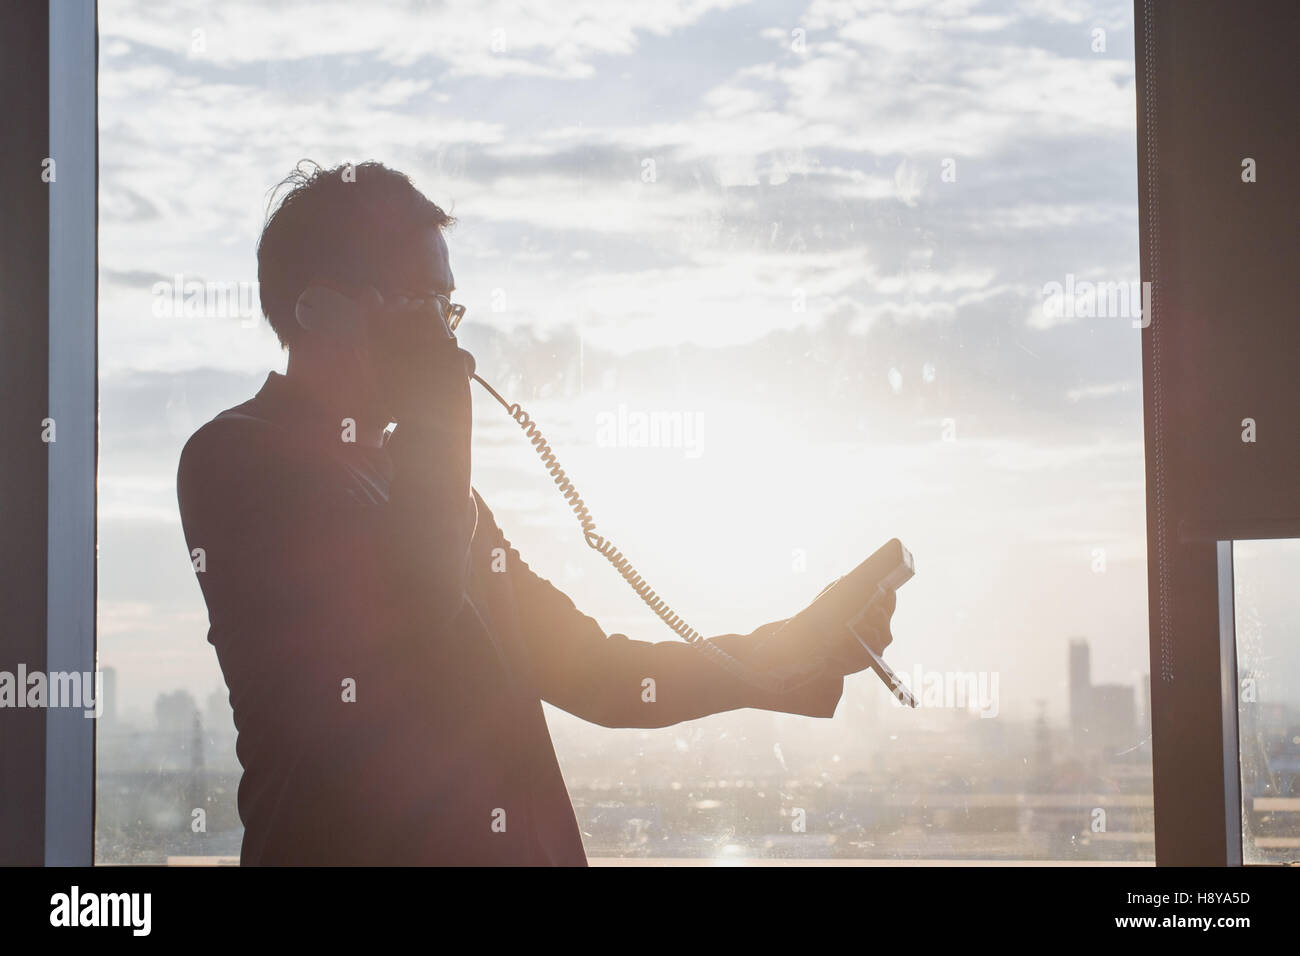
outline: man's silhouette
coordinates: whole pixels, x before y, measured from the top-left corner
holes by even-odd
[[[848,667],[817,661],[797,689],[781,695],[756,690],[682,642],[646,643],[608,634],[521,559],[470,482],[470,368],[446,321],[455,284],[442,231],[452,220],[398,172],[369,163],[327,170],[300,166],[263,231],[257,252],[263,311],[290,354],[286,374],[271,373],[255,397],[214,417],[190,438],[179,461],[178,490],[183,527],[210,615],[210,632],[230,693],[244,774],[239,789],[243,864],[586,864],[581,838],[545,723],[542,700],[607,727],[658,727],[744,706],[829,718],[835,711]],[[361,337],[353,340],[306,329],[295,320],[295,305],[304,288],[321,283],[371,304]],[[721,648],[742,660],[780,621],[751,634],[715,637]],[[779,647],[778,651],[796,660],[807,649]]]

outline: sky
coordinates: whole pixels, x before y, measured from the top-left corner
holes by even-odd
[[[539,422],[606,533],[685,619],[705,634],[741,632],[791,615],[892,536],[914,552],[918,575],[901,590],[889,658],[897,670],[998,673],[1003,717],[1065,719],[1067,639],[1089,639],[1095,681],[1140,686],[1148,666],[1140,332],[1133,308],[1051,309],[1050,288],[1139,281],[1132,8],[1128,2],[722,2],[157,3],[100,2],[100,664],[117,668],[121,710],[148,717],[157,694],[185,686],[201,701],[222,683],[176,512],[175,465],[184,439],[213,414],[247,399],[286,358],[256,308],[165,315],[158,287],[256,282],[255,246],[273,187],[304,157],[329,165],[377,158],[408,173],[424,193],[459,219],[447,237],[465,320],[458,335],[484,375]],[[583,542],[579,529],[516,427],[485,394],[475,391],[474,483],[523,557],[605,627],[647,640],[676,640]],[[548,711],[565,749],[598,751],[620,735]],[[652,414],[684,423],[674,447],[640,447],[624,424]],[[878,714],[890,699],[869,674],[850,678],[846,706]],[[718,734],[743,726],[743,714],[706,719]],[[821,732],[833,742],[851,731],[839,717]]]

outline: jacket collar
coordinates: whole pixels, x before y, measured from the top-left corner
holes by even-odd
[[[271,371],[255,398],[259,407],[268,419],[296,430],[330,434],[332,441],[337,441],[342,426],[340,421],[335,421],[328,411],[305,389],[282,373]],[[385,431],[382,442],[386,444],[390,433]],[[370,446],[356,446],[362,448]]]

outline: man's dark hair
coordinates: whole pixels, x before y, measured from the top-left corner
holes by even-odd
[[[352,286],[371,284],[395,249],[421,229],[449,227],[455,220],[418,191],[406,175],[375,161],[325,168],[305,159],[272,191],[271,202],[283,187],[290,187],[266,221],[257,247],[261,308],[284,348],[292,346],[301,332],[294,313],[298,296],[313,279],[325,279]]]

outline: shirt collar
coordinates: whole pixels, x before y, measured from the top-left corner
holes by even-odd
[[[309,425],[323,425],[327,423],[327,416],[324,407],[302,387],[281,373],[271,371],[262,387],[256,395],[256,399],[272,419],[285,424]]]

